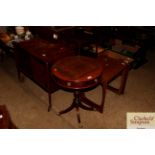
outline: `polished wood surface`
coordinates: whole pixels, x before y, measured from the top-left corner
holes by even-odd
[[[133,59],[126,56],[124,56],[118,53],[114,52],[110,50],[106,50],[100,54],[97,58],[98,62],[103,66],[102,80],[101,81],[103,95],[102,96],[102,107],[100,112],[103,112],[104,107],[104,103],[106,94],[106,90],[108,89],[114,92],[115,93],[120,95],[124,93],[125,88],[128,76],[129,71],[131,68],[132,64],[134,60]],[[120,84],[118,88],[115,87],[111,85],[111,82],[119,77],[119,76],[121,77],[120,82]]]
[[[64,86],[62,87],[77,89],[82,89],[91,87],[95,85],[99,82],[102,74],[102,66],[94,59],[88,57],[80,56],[70,56],[72,57],[67,57],[63,59],[58,61],[53,65],[52,70],[53,75],[57,78],[59,85]]]
[[[52,79],[50,69],[53,64],[58,60],[67,56],[75,55],[76,54],[74,51],[74,46],[61,42],[52,43],[38,38],[33,39],[28,41],[24,41],[19,43],[15,43],[14,45],[15,49],[15,55],[16,63],[18,74],[19,79],[21,78],[21,74],[19,73],[23,73],[37,84],[47,92],[49,97],[49,103],[48,112],[51,108],[51,93],[52,93],[59,89],[58,87]]]
[[[99,64],[97,60],[92,58],[81,56],[73,56],[71,57],[67,57],[56,62],[52,67],[51,71],[54,78],[57,84],[61,86],[63,88],[73,91],[74,95],[73,103],[66,109],[58,113],[60,114],[58,115],[66,113],[70,111],[74,108],[76,108],[77,112],[77,119],[79,123],[81,122],[79,112],[79,107],[80,107],[86,110],[94,110],[101,111],[100,107],[103,107],[93,102],[87,98],[86,97],[84,93],[85,89],[93,89],[93,87],[98,85],[101,81],[102,74],[103,70],[102,65]]]
[[[12,121],[9,113],[5,105],[0,105],[0,129],[16,129],[17,128],[13,122]]]
[[[124,56],[118,53],[114,52],[110,50],[106,50],[100,54],[101,55],[97,57],[98,62],[103,66],[103,71],[102,80],[107,83],[111,82],[113,79],[123,71],[127,69],[127,71],[129,71],[129,67],[130,68],[133,61],[133,59],[126,56]]]
[[[103,92],[109,89],[121,95],[124,91],[128,74],[128,72],[133,61],[133,59],[119,54],[110,50],[106,50],[98,55],[98,56],[90,59],[86,57],[81,56],[71,57],[77,55],[75,48],[75,44],[69,44],[65,41],[59,40],[53,42],[49,42],[38,38],[36,38],[29,41],[20,42],[15,44],[15,55],[18,73],[19,79],[21,72],[31,79],[46,91],[47,91],[49,98],[49,105],[48,110],[52,109],[51,108],[51,94],[60,88],[56,83],[65,88],[77,90],[89,88],[96,85],[99,80],[97,76],[102,67],[103,70],[101,83],[103,87]],[[120,88],[117,89],[112,87],[109,85],[111,81],[118,77],[118,76],[122,76],[121,81]],[[55,69],[54,66],[52,72],[56,75],[54,79],[51,76],[51,68],[54,63]],[[94,106],[98,111],[103,112],[103,108],[99,108],[97,105]],[[66,58],[65,63],[61,60]],[[103,96],[103,101],[101,105],[103,106],[104,100]],[[80,95],[80,98],[82,98],[84,95]],[[89,105],[93,105],[95,104],[90,103]],[[57,82],[54,82],[56,78]],[[104,97],[106,93],[103,93]],[[73,71],[68,74],[68,72]],[[95,69],[98,68],[98,70]]]
[[[21,49],[26,50],[27,50],[28,53],[37,58],[45,62],[53,63],[53,62],[66,55],[73,55],[74,51],[74,46],[72,44],[68,44],[64,42],[48,42],[48,41],[36,38],[29,41],[20,42],[19,45]]]

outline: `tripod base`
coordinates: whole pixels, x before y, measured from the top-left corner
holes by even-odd
[[[80,115],[79,110],[79,108],[81,108],[85,110],[97,111],[101,112],[100,108],[101,110],[100,106],[91,101],[87,98],[86,97],[83,92],[82,94],[80,91],[75,91],[74,94],[74,98],[72,104],[66,109],[59,112],[58,115],[61,115],[70,111],[75,108],[76,108],[77,115],[77,119],[78,123],[81,123]]]

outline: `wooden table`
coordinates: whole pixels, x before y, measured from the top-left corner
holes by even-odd
[[[108,89],[114,92],[115,93],[119,94],[119,95],[124,93],[125,88],[128,76],[129,71],[131,68],[133,60],[134,61],[133,59],[126,56],[124,56],[118,53],[114,52],[110,50],[106,50],[100,54],[97,58],[97,60],[103,68],[102,78],[101,83],[103,90],[103,104],[104,106],[104,102],[106,94],[106,90]],[[120,75],[121,77],[120,84],[119,88],[116,88],[110,85],[112,81],[119,77]],[[103,112],[103,108],[101,109],[102,111],[100,112]]]
[[[19,43],[15,43],[14,45],[15,49],[15,57],[19,80],[21,78],[20,73],[22,73],[32,80],[33,81],[42,88],[48,93],[49,102],[48,111],[50,111],[51,107],[51,93],[52,93],[59,89],[58,87],[52,79],[50,69],[53,64],[58,60],[67,56],[75,55],[76,54],[73,48],[74,48],[71,44],[67,44],[63,42],[56,42],[51,43],[45,40],[39,39],[40,38],[35,38],[33,39],[28,41],[24,41]]]
[[[75,107],[77,111],[77,117],[79,124],[80,122],[80,117],[78,112],[80,107],[86,110],[93,110],[102,111],[100,110],[101,106],[97,104],[96,104],[85,97],[84,92],[84,91],[92,89],[96,86],[101,82],[102,73],[103,69],[101,65],[94,59],[82,56],[74,56],[70,57],[67,57],[62,59],[58,61],[53,65],[51,70],[53,75],[54,79],[58,85],[60,85],[63,89],[71,91],[75,92],[74,93],[74,98],[73,102],[70,107],[60,112],[59,114],[63,114],[70,111],[71,110]]]

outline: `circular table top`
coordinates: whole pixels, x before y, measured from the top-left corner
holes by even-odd
[[[103,68],[102,67],[95,59],[83,56],[69,56],[71,57],[66,57],[56,62],[52,67],[52,74],[53,74],[55,78],[57,83],[62,86],[68,88],[80,89],[83,88],[88,88],[95,85],[99,82],[100,78],[101,77]]]

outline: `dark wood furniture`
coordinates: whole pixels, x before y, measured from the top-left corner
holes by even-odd
[[[16,126],[12,121],[9,113],[5,105],[0,105],[0,129],[16,129],[17,127]]]
[[[93,31],[93,33],[90,33],[91,31],[84,30],[79,27],[77,28],[72,28],[65,30],[59,31],[52,31],[52,35],[56,32],[58,33],[58,39],[52,39],[50,42],[48,41],[37,38],[19,43],[15,43],[15,56],[17,64],[17,68],[19,77],[20,79],[20,72],[24,73],[27,76],[48,92],[49,99],[49,103],[48,112],[51,107],[51,93],[52,93],[59,89],[58,85],[53,80],[51,77],[50,69],[53,64],[58,60],[68,56],[76,55],[76,51],[80,50],[79,54],[83,54],[83,50],[81,48],[85,47],[85,44],[89,46],[93,43],[102,47],[102,43],[100,41],[101,37],[94,42],[95,38],[99,36],[97,35],[94,39],[94,34],[99,33],[101,27],[98,28],[98,32]],[[95,56],[91,55],[95,59],[100,63],[100,65],[104,67],[103,72],[102,84],[103,88],[103,96],[105,96],[105,92],[107,88],[112,90],[119,94],[123,93],[125,88],[127,77],[128,72],[131,65],[134,59],[119,54],[111,51],[107,51]],[[122,74],[122,79],[121,84],[119,89],[115,89],[109,86],[110,82]],[[97,111],[103,112],[103,108],[96,107]]]
[[[55,34],[57,34],[59,36],[58,39],[64,39],[64,37],[68,35],[63,36],[65,35],[63,34],[67,34],[70,33],[70,30],[74,29],[74,26],[30,26],[29,28],[30,30],[34,36],[34,37],[38,37],[49,41],[52,42],[54,40],[55,40],[53,36]]]
[[[51,93],[55,92],[58,88],[58,87],[52,79],[50,69],[53,64],[58,60],[67,56],[75,55],[74,48],[71,44],[67,44],[63,42],[58,42],[54,43],[46,41],[47,40],[37,39],[32,39],[32,40],[20,42],[21,43],[14,43],[15,51],[15,55],[16,63],[18,74],[19,80],[20,78],[20,73],[24,74],[32,80],[47,92],[49,97],[49,102],[48,111],[50,111],[51,107]]]
[[[101,111],[102,107],[102,102],[101,105],[96,104],[85,97],[84,93],[87,89],[91,89],[98,85],[101,81],[102,73],[103,69],[101,65],[94,59],[82,56],[73,56],[71,57],[67,57],[56,62],[53,66],[51,70],[52,70],[52,74],[56,83],[66,90],[73,91],[74,93],[74,98],[73,102],[70,107],[60,112],[59,114],[63,114],[70,111],[71,110],[75,107],[77,112],[77,117],[79,124],[80,122],[79,107],[80,107],[86,110],[94,110]]]
[[[96,38],[95,38],[93,33],[89,30],[93,30],[91,29],[95,27],[91,27],[71,26],[39,26],[35,26],[33,27],[29,27],[30,30],[35,37],[37,37],[42,38],[51,42],[63,41],[69,44],[74,44],[76,46],[76,50],[80,53],[81,50],[84,45],[90,43],[88,44],[96,42]]]
[[[129,71],[131,69],[133,61],[134,61],[133,59],[122,55],[109,50],[106,50],[100,54],[97,58],[97,59],[101,66],[103,66],[103,70],[101,83],[103,91],[103,102],[106,95],[106,90],[108,89],[114,92],[115,93],[119,94],[123,94],[124,92],[127,80]],[[115,87],[111,85],[111,82],[117,79],[121,75],[120,84],[119,88],[115,88]],[[104,110],[102,109],[100,110],[102,110],[101,112]]]
[[[35,26],[37,27],[30,27],[30,29],[35,35],[48,40],[51,41],[53,40],[53,33],[57,33],[58,34],[60,39],[66,40],[68,43],[73,42],[76,44],[80,54],[85,55],[90,55],[93,57],[95,54],[89,51],[83,50],[83,47],[86,46],[91,43],[96,43],[103,47],[104,48],[113,49],[113,40],[118,39],[122,40],[122,44],[133,46],[137,45],[141,47],[135,52],[133,52],[126,50],[121,51],[120,54],[127,56],[129,56],[134,59],[134,62],[132,67],[135,69],[147,62],[147,52],[150,48],[154,47],[154,42],[155,38],[154,33],[154,27],[129,26],[72,26],[63,27],[55,26],[48,26],[44,27],[40,26]],[[120,52],[118,51],[116,50],[116,52]]]

